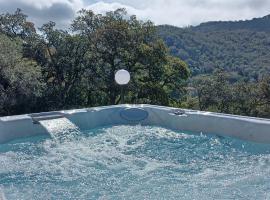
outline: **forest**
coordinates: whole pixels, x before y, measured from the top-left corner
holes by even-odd
[[[114,74],[119,69],[127,69],[131,74],[131,81],[124,89],[126,103],[143,103],[194,109],[260,117],[270,117],[270,61],[268,57],[270,40],[269,33],[265,30],[254,31],[246,29],[218,30],[205,28],[202,30],[195,27],[180,28],[168,26],[156,26],[150,21],[140,21],[134,16],[130,16],[123,8],[102,15],[94,13],[90,10],[81,10],[66,30],[59,29],[54,22],[49,22],[37,28],[19,8],[13,13],[4,13],[0,15],[0,116],[28,113],[116,104],[120,103],[120,89],[114,80]]]
[[[183,105],[193,109],[197,109],[228,113],[261,117],[270,117],[269,113],[270,108],[269,104],[270,72],[270,15],[263,17],[245,21],[209,22],[203,23],[197,26],[193,26],[181,28],[165,25],[157,27],[157,32],[160,38],[164,40],[170,51],[171,55],[176,56],[184,60],[188,65],[191,71],[191,76],[188,81],[189,86],[187,95]]]

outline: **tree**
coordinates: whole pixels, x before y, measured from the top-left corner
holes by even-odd
[[[87,49],[85,41],[80,37],[72,35],[65,31],[55,29],[55,22],[51,22],[43,25],[40,30],[42,34],[38,39],[32,49],[35,54],[33,55],[35,60],[41,65],[43,76],[47,84],[47,90],[45,91],[44,98],[46,99],[47,105],[43,105],[51,109],[67,108],[70,106],[80,105],[84,103],[82,92],[83,88],[81,84],[86,68],[87,63],[86,58]],[[74,98],[75,94],[77,98]]]
[[[95,76],[94,82],[96,82],[96,90],[101,91],[107,100],[107,104],[114,104],[118,102],[119,98],[119,87],[115,84],[114,77],[115,72],[119,69],[124,68],[130,71],[132,76],[132,80],[127,89],[129,96],[128,101],[133,102],[145,102],[146,98],[148,103],[160,103],[165,105],[169,105],[169,99],[172,99],[172,92],[173,84],[175,87],[174,92],[181,90],[181,88],[176,86],[181,82],[174,82],[177,80],[187,79],[189,72],[186,64],[178,59],[170,57],[164,43],[156,37],[155,28],[151,22],[142,22],[137,20],[135,16],[128,17],[125,9],[119,9],[113,12],[109,12],[104,15],[95,15],[92,11],[86,10],[81,10],[78,17],[74,21],[72,25],[72,29],[78,36],[87,38],[89,51],[92,55],[93,64],[92,68],[92,72]]]
[[[123,8],[103,15],[96,14],[89,10],[81,10],[68,31],[57,29],[54,22],[45,23],[36,33],[34,24],[27,20],[27,16],[18,9],[14,14],[7,13],[0,15],[0,115],[5,115],[63,109],[114,104],[119,103],[120,97],[120,87],[114,83],[114,74],[119,69],[127,69],[131,74],[131,81],[125,89],[127,103],[144,103],[175,106],[184,106],[189,108],[261,117],[270,117],[270,79],[268,74],[261,75],[267,71],[267,66],[262,69],[256,70],[248,66],[258,63],[267,63],[262,60],[268,56],[265,48],[260,49],[262,56],[257,59],[255,54],[248,51],[241,57],[243,51],[238,51],[235,45],[241,49],[246,43],[241,41],[255,37],[256,49],[261,48],[257,38],[264,38],[265,42],[268,37],[265,33],[252,33],[241,31],[230,34],[231,40],[240,42],[233,43],[229,41],[223,42],[228,33],[221,32],[213,34],[207,33],[194,33],[189,29],[181,30],[179,34],[174,34],[176,28],[169,27],[167,31],[171,32],[167,38],[175,53],[186,59],[192,65],[193,77],[187,81],[190,74],[187,64],[180,59],[170,55],[164,42],[158,38],[155,25],[150,21],[144,22],[137,20],[135,16],[129,16]],[[253,41],[247,45],[255,46]],[[207,74],[193,76],[202,72]],[[218,45],[221,41],[224,48]],[[216,69],[217,64],[222,69]],[[191,91],[188,95],[186,90]],[[233,51],[234,56],[230,55]]]
[[[34,111],[36,110],[36,105],[39,97],[41,97],[44,86],[41,75],[41,69],[34,60],[30,60],[22,57],[22,41],[18,39],[10,40],[10,38],[4,35],[0,34],[0,115],[5,115],[16,114]]]
[[[234,114],[238,114],[248,116],[257,116],[257,106],[259,102],[257,89],[257,85],[256,83],[242,82],[238,82],[231,86],[232,94],[232,105],[231,112]]]
[[[209,109],[212,111],[220,112],[224,112],[226,113],[230,112],[230,108],[232,101],[232,91],[230,90],[228,74],[222,70],[218,69],[212,74],[214,75],[210,76],[200,76],[193,79],[193,87],[196,87],[199,102],[199,106],[201,110],[204,110]]]
[[[258,112],[258,116],[265,117],[270,117],[270,77],[268,76],[265,77],[264,76],[260,82],[259,81],[258,88],[258,98],[259,100],[257,108]]]
[[[17,9],[14,14],[7,13],[5,14],[0,15],[0,33],[4,34],[12,38],[20,37],[20,38],[24,39],[32,37],[36,32],[34,25],[32,22],[27,21],[27,15],[23,14],[21,10],[19,9]]]
[[[207,110],[210,106],[214,104],[215,101],[214,100],[213,96],[214,86],[212,78],[204,75],[196,77],[192,80],[191,86],[192,86],[196,89],[199,106],[199,109],[202,110]]]

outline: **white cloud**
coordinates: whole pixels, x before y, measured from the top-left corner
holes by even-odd
[[[103,14],[107,12],[108,11],[115,10],[119,8],[126,8],[126,9],[130,14],[134,14],[138,12],[142,12],[142,13],[139,14],[143,14],[143,12],[141,10],[137,10],[137,9],[131,6],[122,4],[117,2],[109,3],[102,2],[98,2],[88,6],[85,8],[92,10],[97,13]]]
[[[137,9],[129,5],[127,5],[120,3],[116,2],[110,3],[100,2],[96,2],[98,3],[95,3],[86,7],[86,8],[95,12],[95,13],[104,14],[109,11],[111,11],[115,10],[119,8],[124,8],[127,10],[128,14],[133,15],[137,15],[140,19],[147,20],[148,16],[149,18],[149,14],[148,12],[152,10],[146,9],[141,9],[143,10]]]
[[[139,19],[147,20],[149,19],[158,24],[169,24],[179,26],[196,25],[202,22],[222,20],[233,20],[250,19],[254,17],[259,17],[270,14],[270,0],[105,0],[101,1],[97,0],[0,0],[0,13],[7,12],[14,12],[17,8],[21,8],[25,13],[29,15],[30,19],[40,26],[44,23],[50,21],[56,21],[59,27],[66,27],[74,17],[77,11],[82,8],[86,8],[91,9],[95,12],[102,13],[122,7],[126,8],[129,13],[137,15]]]
[[[0,0],[0,13],[13,12],[18,8],[22,9],[22,11],[28,15],[30,20],[34,22],[39,28],[43,24],[52,21],[56,21],[59,27],[66,27],[74,17],[76,12],[83,7],[83,0]]]
[[[31,6],[37,9],[41,9],[53,7],[56,3],[57,4],[67,5],[71,7],[76,6],[76,5],[78,2],[80,6],[82,6],[82,2],[80,1],[75,1],[77,0],[72,1],[66,0],[45,0],[47,1],[41,0],[13,0],[8,2],[14,4],[16,3],[23,4],[29,6]],[[3,2],[7,2],[6,0],[0,0]]]
[[[149,1],[141,0],[135,0],[123,1],[125,0],[107,1],[106,0],[93,3],[87,7],[98,13],[103,13],[108,10],[115,10],[116,8],[123,7],[127,9],[130,14],[136,14],[139,18],[144,19],[149,19],[153,21],[157,24],[170,24],[178,26],[196,25],[202,22],[208,21],[225,20],[237,20],[248,19],[265,15],[270,14],[270,0],[147,0]]]

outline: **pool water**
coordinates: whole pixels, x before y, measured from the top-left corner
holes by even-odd
[[[21,199],[100,199],[104,200],[111,199],[228,199],[270,199],[270,146],[245,142],[239,140],[208,135],[177,132],[163,128],[137,125],[139,126],[119,126],[105,127],[74,134],[70,133],[68,137],[57,139],[43,136],[18,140],[11,143],[0,145],[0,187],[8,200]]]

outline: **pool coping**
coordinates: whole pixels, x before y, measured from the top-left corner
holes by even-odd
[[[28,119],[31,119],[33,115],[48,115],[58,113],[60,113],[64,115],[68,115],[76,113],[89,112],[98,111],[106,109],[115,108],[145,108],[145,107],[150,108],[163,109],[161,110],[171,111],[175,110],[180,109],[184,111],[188,114],[206,115],[216,117],[220,117],[234,119],[244,119],[246,120],[255,122],[255,121],[259,122],[261,121],[270,123],[270,119],[266,118],[262,118],[246,116],[229,114],[213,112],[205,111],[194,110],[190,109],[186,109],[171,107],[155,105],[145,104],[120,104],[118,105],[103,106],[97,107],[93,107],[77,109],[64,110],[58,111],[54,111],[35,113],[16,115],[6,116],[0,117],[0,122],[12,121]]]

